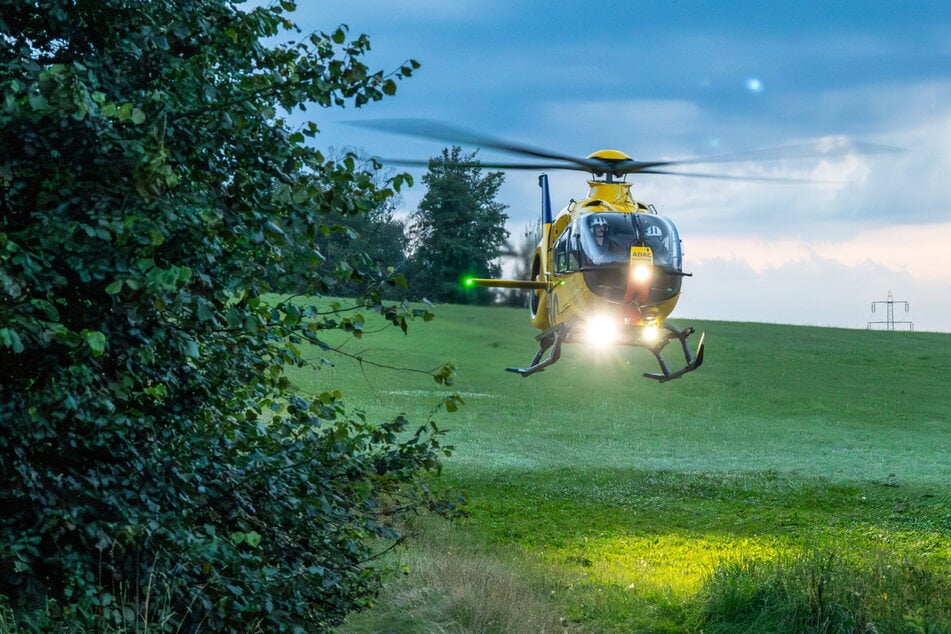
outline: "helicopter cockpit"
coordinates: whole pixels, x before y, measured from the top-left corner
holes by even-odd
[[[613,263],[628,263],[630,246],[648,246],[653,250],[654,265],[680,270],[682,260],[679,237],[673,224],[662,216],[638,213],[593,213],[580,218],[577,223],[579,229],[581,249],[591,265],[596,266]]]
[[[586,284],[595,293],[610,299],[619,299],[625,295],[632,246],[650,246],[654,266],[650,294],[651,300],[662,301],[679,293],[682,280],[682,254],[679,236],[672,222],[661,215],[642,213],[593,212],[579,217],[559,236],[554,249],[555,275],[580,271],[584,272]]]

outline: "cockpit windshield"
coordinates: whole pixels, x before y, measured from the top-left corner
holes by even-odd
[[[588,214],[578,219],[576,223],[582,252],[582,261],[588,266],[599,266],[617,263],[629,263],[631,246],[648,246],[652,249],[654,265],[680,271],[682,263],[679,238],[675,226],[667,219],[658,215],[642,213],[623,213],[605,212]]]

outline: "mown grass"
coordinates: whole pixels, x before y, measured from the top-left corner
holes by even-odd
[[[374,417],[404,412],[421,422],[448,393],[459,392],[466,404],[456,415],[437,415],[457,449],[442,478],[448,487],[466,492],[473,515],[446,538],[434,539],[431,524],[398,557],[414,559],[409,574],[386,589],[378,606],[341,631],[545,631],[550,628],[597,632],[788,631],[816,632],[859,631],[951,632],[951,395],[951,336],[931,333],[900,333],[715,322],[691,324],[707,331],[707,359],[702,370],[663,386],[639,377],[654,362],[646,352],[626,349],[594,353],[579,346],[567,346],[561,363],[526,380],[501,369],[525,363],[534,351],[533,333],[522,310],[438,306],[434,323],[412,325],[406,337],[391,330],[344,343],[344,350],[392,367],[431,368],[452,360],[458,368],[457,385],[447,389],[418,374],[384,369],[329,356],[336,364],[294,377],[307,392],[334,386]],[[462,617],[437,596],[465,597],[477,616]],[[474,578],[517,589],[498,597],[466,584]],[[430,571],[451,551],[451,564],[437,576]],[[421,603],[436,607],[423,612],[406,608]]]

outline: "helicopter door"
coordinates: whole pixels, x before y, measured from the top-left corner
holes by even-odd
[[[579,241],[577,233],[573,232],[570,225],[557,239],[553,249],[554,263],[554,271],[556,275],[563,275],[577,271],[580,267],[578,254],[579,246]]]

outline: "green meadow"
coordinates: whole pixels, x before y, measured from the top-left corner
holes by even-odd
[[[706,359],[701,370],[663,385],[639,376],[656,365],[646,350],[565,347],[560,363],[526,379],[503,369],[526,364],[536,349],[526,310],[446,305],[434,307],[435,321],[411,323],[407,335],[367,317],[365,336],[332,341],[351,357],[314,349],[312,358],[328,360],[317,370],[295,371],[293,378],[305,393],[339,387],[349,403],[380,419],[403,413],[422,424],[432,415],[455,449],[435,487],[467,496],[469,517],[456,522],[424,517],[404,528],[410,539],[377,562],[393,572],[374,608],[353,616],[340,632],[951,632],[951,335],[674,320],[706,332]],[[449,388],[407,368],[431,370],[448,361],[456,365],[456,383]],[[438,406],[453,393],[465,403],[453,414]]]

